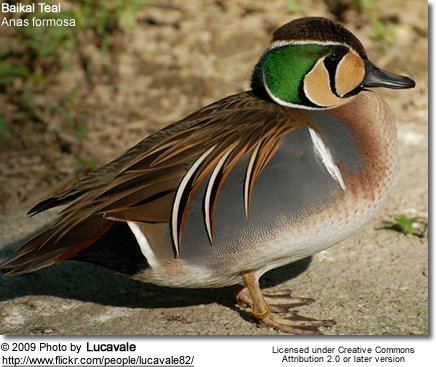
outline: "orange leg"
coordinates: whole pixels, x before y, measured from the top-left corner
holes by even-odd
[[[246,287],[237,295],[238,304],[249,305],[251,313],[258,321],[260,325],[268,326],[280,331],[293,334],[305,335],[320,334],[319,327],[329,327],[336,323],[332,320],[317,320],[298,315],[297,310],[290,310],[290,308],[312,303],[314,300],[307,298],[296,298],[292,297],[290,292],[272,292],[263,294],[253,272],[241,274]]]

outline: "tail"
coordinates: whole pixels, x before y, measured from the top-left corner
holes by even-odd
[[[58,263],[72,257],[84,249],[90,246],[104,235],[110,230],[114,223],[113,221],[105,219],[100,215],[93,215],[86,219],[77,220],[74,224],[70,222],[75,218],[67,218],[70,220],[58,220],[49,228],[26,243],[18,249],[16,257],[0,265],[0,270],[7,275],[19,275],[29,273]]]

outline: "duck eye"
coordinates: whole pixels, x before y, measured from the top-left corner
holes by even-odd
[[[335,53],[330,54],[328,57],[329,60],[337,62],[335,61],[337,61],[341,58],[340,57],[338,54],[334,52]]]

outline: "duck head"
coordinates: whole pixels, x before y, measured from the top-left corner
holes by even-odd
[[[308,109],[323,109],[336,107],[350,102],[353,97],[366,88],[381,87],[400,89],[415,87],[415,83],[411,78],[384,71],[368,60],[364,47],[356,36],[339,24],[326,18],[318,17],[307,17],[294,20],[277,29],[268,48],[263,54],[255,68],[252,79],[252,87],[253,91],[263,97],[268,98],[281,105],[292,107]]]

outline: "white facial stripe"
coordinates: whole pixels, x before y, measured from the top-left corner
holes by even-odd
[[[346,47],[351,50],[350,51],[356,53],[354,54],[358,55],[358,52],[355,50],[349,45],[345,43],[329,41],[304,40],[278,40],[280,41],[275,41],[270,44],[267,50],[268,51],[272,50],[276,48],[291,45],[304,45],[313,44],[317,45],[334,46],[342,46]]]
[[[343,180],[342,175],[338,167],[335,163],[333,159],[330,151],[324,143],[318,134],[312,129],[308,128],[314,148],[315,154],[322,162],[333,179],[338,182],[341,187],[345,192],[346,186]]]
[[[141,230],[137,223],[128,221],[127,223],[129,226],[137,241],[141,251],[144,256],[147,260],[147,261],[152,268],[155,268],[160,264],[154,253],[151,248],[145,236]]]

